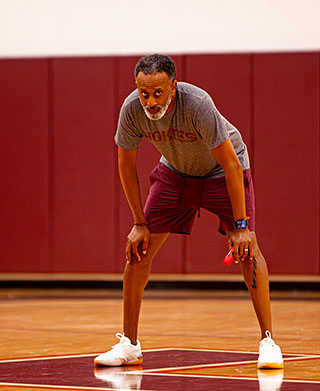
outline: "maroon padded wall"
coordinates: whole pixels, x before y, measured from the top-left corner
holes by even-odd
[[[319,273],[319,53],[291,53],[289,54],[262,54],[254,56],[254,96],[255,184],[257,203],[257,230],[261,237],[261,243],[273,273]]]
[[[125,263],[124,252],[126,237],[132,225],[132,218],[118,178],[116,149],[113,139],[120,107],[126,96],[135,88],[133,69],[138,57],[124,57],[31,59],[0,60],[0,128],[1,212],[0,233],[2,238],[0,272],[122,272]],[[320,274],[319,248],[319,53],[185,55],[173,56],[178,68],[178,80],[191,82],[207,90],[212,96],[219,110],[240,130],[249,149],[255,182],[257,205],[257,234],[272,273]],[[192,236],[171,235],[153,262],[153,272],[179,273],[239,272],[238,265],[224,268],[221,261],[227,247],[225,238],[217,233],[218,219],[205,211],[201,211],[201,218],[196,220]],[[149,173],[159,159],[159,153],[150,143],[143,141],[139,150],[138,164],[143,200],[147,195]]]
[[[53,271],[104,272],[111,272],[115,269],[113,219],[114,202],[113,189],[115,172],[114,161],[115,145],[111,142],[115,126],[115,87],[113,74],[115,66],[113,58],[74,58],[70,59],[54,59],[53,64],[53,106],[54,114],[53,169],[54,215],[53,244]]]
[[[0,171],[1,175],[0,194],[0,226],[1,248],[0,271],[47,271],[49,267],[48,260],[48,129],[48,117],[47,60],[1,60],[0,65]]]

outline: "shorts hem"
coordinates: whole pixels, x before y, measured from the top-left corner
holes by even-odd
[[[155,228],[149,227],[150,233],[152,234],[163,233],[176,234],[191,235],[191,232],[189,232],[179,229],[165,229],[165,227],[153,227]]]

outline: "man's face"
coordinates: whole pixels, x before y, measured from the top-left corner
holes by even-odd
[[[141,72],[137,75],[136,82],[140,99],[146,115],[150,120],[158,120],[171,111],[174,104],[175,95],[177,82],[171,80],[165,72],[160,72],[155,74],[147,75]]]

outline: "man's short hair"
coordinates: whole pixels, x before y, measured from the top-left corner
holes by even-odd
[[[176,69],[175,64],[172,59],[168,56],[159,54],[154,54],[145,56],[140,59],[136,65],[134,73],[136,79],[140,71],[147,75],[161,72],[165,72],[172,81],[174,81],[176,77]]]

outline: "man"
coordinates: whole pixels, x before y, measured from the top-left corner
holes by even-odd
[[[236,262],[240,261],[243,274],[250,293],[260,326],[262,338],[258,363],[258,368],[283,368],[282,352],[271,337],[271,317],[269,293],[268,273],[265,261],[259,249],[254,229],[255,223],[254,194],[247,149],[238,130],[227,121],[217,110],[210,96],[204,91],[188,83],[177,82],[175,64],[169,56],[154,54],[140,59],[135,68],[136,90],[127,97],[121,109],[115,141],[118,146],[119,171],[122,185],[134,219],[134,225],[128,236],[126,251],[127,262],[124,274],[124,309],[123,334],[116,334],[121,341],[109,351],[95,358],[95,364],[110,366],[142,364],[141,346],[137,338],[138,321],[143,292],[148,281],[152,259],[170,233],[190,234],[195,217],[201,206],[220,217],[220,233],[227,234],[230,245],[234,247],[234,255]],[[150,176],[151,186],[144,210],[142,205],[136,165],[139,144],[143,136],[153,143],[162,154],[160,161]]]

